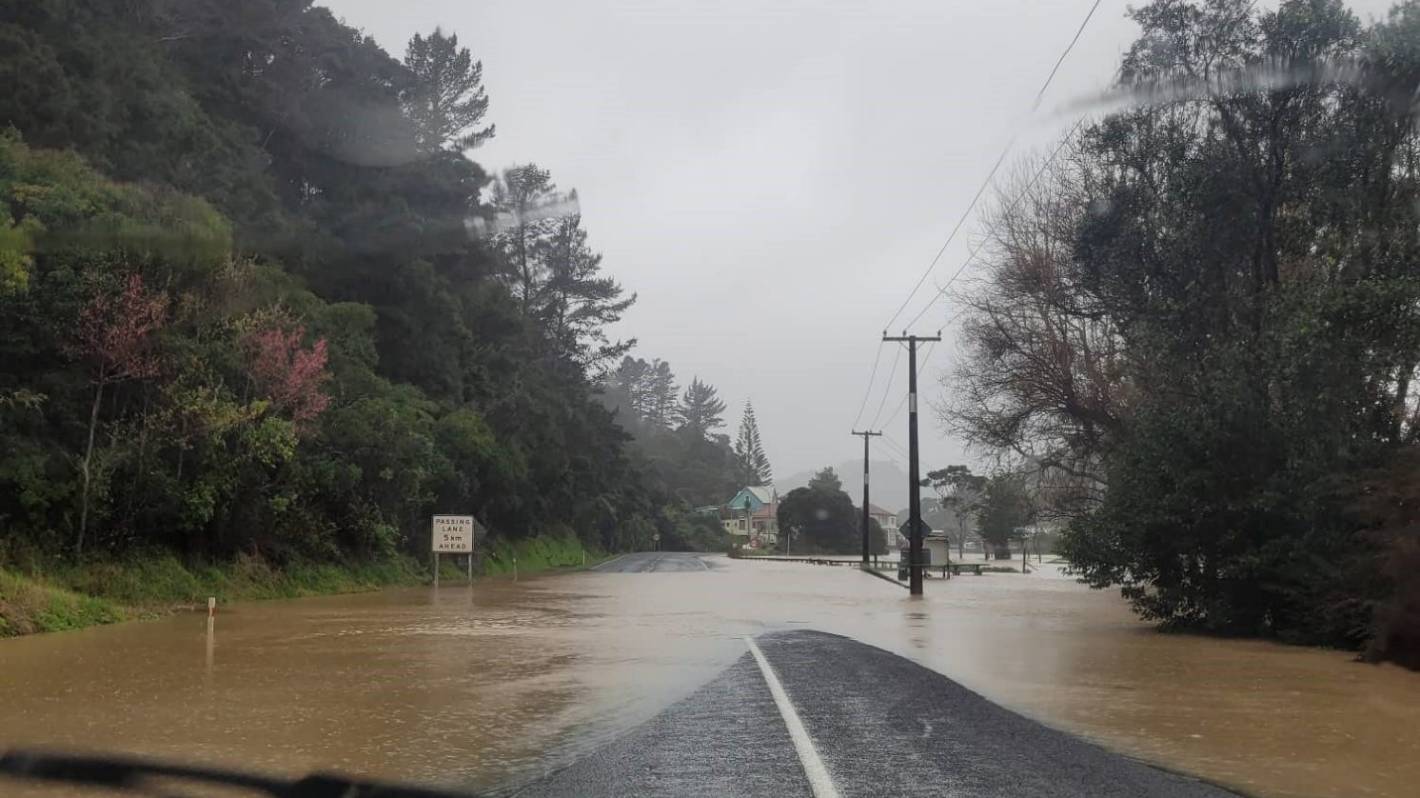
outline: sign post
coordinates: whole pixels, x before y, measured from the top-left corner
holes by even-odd
[[[434,586],[438,588],[439,574],[439,555],[443,553],[464,554],[469,555],[468,566],[469,581],[472,582],[472,555],[474,548],[475,522],[473,516],[459,515],[435,515],[432,519],[432,534],[431,545],[434,563]]]

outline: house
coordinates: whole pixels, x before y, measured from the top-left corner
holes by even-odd
[[[779,502],[777,491],[771,486],[746,486],[721,507],[720,516],[724,527],[736,544],[753,548],[771,548],[778,543],[777,511]]]
[[[892,530],[896,530],[898,526],[898,517],[896,513],[886,510],[877,505],[870,502],[868,506],[868,513],[870,518],[877,521],[880,526],[889,537],[890,543]]]

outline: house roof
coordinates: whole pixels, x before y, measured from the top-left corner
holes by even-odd
[[[869,502],[868,507],[870,516],[895,516],[896,513],[885,509],[873,503]]]
[[[744,490],[750,492],[760,501],[764,503],[770,503],[774,500],[775,492],[773,486],[769,485],[762,485],[760,486],[747,486]]]
[[[756,510],[760,506],[777,502],[777,493],[772,486],[748,486],[740,488],[722,507],[741,510],[747,505],[752,505]]]

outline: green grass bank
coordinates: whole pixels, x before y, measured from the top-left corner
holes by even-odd
[[[224,603],[373,591],[390,587],[426,584],[431,580],[429,562],[403,555],[375,561],[335,563],[290,563],[278,568],[257,557],[241,556],[229,563],[190,566],[168,553],[81,564],[56,563],[10,566],[0,563],[0,638],[72,629],[155,616],[204,605],[209,595]],[[520,575],[599,562],[604,556],[586,549],[575,537],[490,540],[475,571],[478,576],[493,577],[511,573],[515,556]],[[465,565],[446,555],[441,563],[441,579],[453,581],[466,578]]]

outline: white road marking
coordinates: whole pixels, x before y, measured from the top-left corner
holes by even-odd
[[[623,554],[599,564],[593,567],[591,570],[596,571],[600,571],[604,568],[626,557],[628,555]]]
[[[751,638],[746,637],[745,641],[758,664],[776,705],[780,712],[802,765],[813,795],[817,798],[839,798],[839,794],[826,767],[814,747],[811,739],[772,667],[760,649]]]

